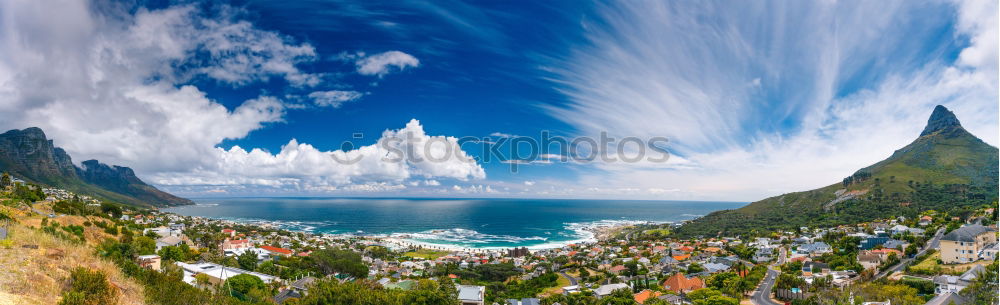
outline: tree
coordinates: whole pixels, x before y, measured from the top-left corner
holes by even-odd
[[[247,274],[240,274],[229,278],[225,281],[223,287],[228,290],[223,291],[230,291],[234,292],[234,296],[246,300],[245,296],[249,294],[254,290],[265,291],[267,288],[266,284],[259,278],[253,275]]]
[[[194,276],[197,285],[203,287],[209,284],[210,284],[210,278],[207,274],[203,273],[199,273]]]
[[[246,251],[237,257],[237,262],[240,268],[247,270],[252,271],[256,270],[258,259],[258,257],[256,253],[252,251]]]
[[[735,298],[724,296],[720,291],[710,288],[703,288],[691,292],[686,296],[696,305],[739,305],[739,300]]]
[[[688,274],[692,274],[702,272],[704,271],[704,269],[700,264],[696,263],[691,263],[688,267],[685,273]]]
[[[177,246],[168,246],[161,248],[158,254],[162,260],[167,261],[182,261],[186,260],[186,252]]]
[[[628,275],[633,276],[638,275],[639,271],[638,267],[638,263],[636,261],[632,260],[633,261],[626,262],[625,265],[628,271]]]
[[[6,188],[12,185],[12,180],[9,174],[5,172],[0,176],[0,188]]]
[[[132,246],[134,250],[136,255],[147,255],[154,254],[156,250],[156,244],[154,240],[146,236],[140,236],[133,239]]]
[[[313,252],[309,257],[315,265],[317,269],[321,270],[324,274],[345,273],[357,278],[362,278],[368,275],[368,267],[361,260],[361,255],[349,250],[325,249]]]

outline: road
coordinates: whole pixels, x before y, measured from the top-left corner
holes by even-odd
[[[578,285],[578,279],[569,275],[564,272],[566,271],[559,271],[558,274],[566,278],[570,281],[571,285]]]
[[[777,303],[771,300],[770,295],[776,280],[780,272],[772,269],[769,269],[762,283],[754,293],[751,298],[751,302],[756,305],[782,305],[779,303]]]
[[[902,270],[912,262],[913,258],[905,258],[895,265],[891,267],[881,271],[875,275],[874,279],[878,279],[886,276],[898,271]],[[933,238],[926,243],[925,247],[920,250],[914,257],[918,257],[924,254],[931,249],[939,248],[940,240],[944,234],[944,228],[940,228],[936,233]]]
[[[777,263],[776,261],[775,265],[780,266],[784,264],[785,264],[786,258],[786,251],[784,247],[779,247]]]

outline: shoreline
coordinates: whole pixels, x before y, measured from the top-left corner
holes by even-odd
[[[528,245],[523,244],[510,246],[473,246],[457,244],[439,243],[419,239],[412,236],[424,234],[429,231],[448,231],[446,230],[429,230],[421,232],[402,232],[383,234],[350,233],[351,232],[333,233],[315,232],[315,227],[302,225],[295,222],[257,219],[236,219],[216,218],[200,216],[188,216],[227,223],[259,226],[263,228],[277,229],[316,235],[332,238],[359,238],[382,242],[394,250],[413,248],[420,248],[445,251],[452,251],[478,253],[492,252],[524,247],[532,251],[537,251],[561,248],[571,244],[594,244],[600,241],[606,241],[625,228],[641,224],[662,224],[671,222],[642,221],[630,220],[602,220],[583,223],[564,223],[565,229],[575,232],[579,237],[561,241],[549,241],[543,238],[541,243]],[[525,240],[539,240],[538,237],[525,238]]]

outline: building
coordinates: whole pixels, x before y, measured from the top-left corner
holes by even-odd
[[[959,276],[949,275],[942,275],[934,277],[933,281],[936,285],[935,293],[939,295],[949,293],[958,293],[970,285],[973,279],[977,277],[979,273],[984,271],[986,269],[981,265],[976,265]]]
[[[678,293],[685,293],[700,289],[705,287],[704,282],[700,278],[696,277],[691,277],[689,278],[684,275],[680,273],[677,273],[672,276],[663,282],[664,289],[672,291]]]
[[[508,250],[508,256],[513,257],[521,257],[529,255],[529,251],[526,247],[522,247],[520,248],[515,248]]]
[[[227,279],[234,276],[242,274],[247,274],[255,276],[259,278],[265,283],[271,283],[281,280],[277,277],[269,275],[221,265],[213,263],[202,263],[190,264],[177,261],[176,265],[182,268],[183,272],[183,281],[193,286],[197,284],[195,276],[199,274],[207,274],[210,284],[217,285],[221,285]]]
[[[876,246],[880,246],[884,244],[889,241],[889,237],[881,236],[872,236],[874,237],[869,237],[861,241],[859,248],[863,250],[870,250],[876,247]]]
[[[594,294],[599,298],[602,298],[606,296],[611,294],[613,291],[621,289],[628,289],[631,294],[631,288],[627,284],[621,283],[616,283],[612,284],[603,285],[594,290]]]
[[[292,250],[288,249],[269,246],[264,245],[266,246],[260,246],[260,248],[266,251],[271,255],[269,256],[277,256],[290,257],[292,254]]]
[[[223,242],[220,248],[225,252],[235,252],[235,250],[249,249],[253,247],[253,243],[248,240],[232,240],[227,238]]]
[[[458,299],[461,305],[484,305],[485,291],[485,286],[465,285],[457,285]]]
[[[646,289],[642,291],[633,295],[634,300],[638,303],[640,304],[644,304],[647,300],[651,299],[656,298],[662,295],[662,292],[649,290],[650,289]]]
[[[176,236],[167,236],[156,240],[155,244],[156,246],[156,251],[160,251],[163,247],[172,246],[176,246],[184,242],[183,238]]]
[[[973,262],[982,259],[983,250],[993,248],[997,242],[996,230],[991,228],[979,225],[967,225],[951,232],[945,235],[940,241],[941,259],[945,264],[964,263]]]
[[[159,271],[161,267],[161,260],[160,256],[156,255],[140,255],[137,259],[137,264],[141,267],[145,268],[149,268],[156,271]]]
[[[507,299],[506,301],[506,305],[540,305],[540,300],[536,298],[525,298],[520,300],[514,299]]]

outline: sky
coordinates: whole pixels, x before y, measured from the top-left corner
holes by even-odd
[[[919,136],[935,104],[951,108],[969,131],[993,146],[998,146],[998,10],[996,1],[498,1],[135,1],[17,0],[0,2],[0,129],[41,128],[78,163],[90,159],[133,168],[142,180],[178,195],[190,197],[248,196],[499,197],[753,201],[780,194],[826,186],[887,157]],[[572,144],[541,151],[531,145],[554,137]]]

